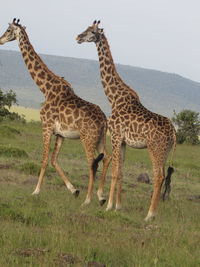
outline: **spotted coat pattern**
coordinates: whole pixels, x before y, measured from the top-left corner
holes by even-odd
[[[117,189],[116,202],[116,209],[121,208],[121,187],[122,171],[125,149],[126,144],[134,148],[147,148],[149,152],[153,167],[154,181],[154,191],[152,196],[151,203],[146,219],[147,220],[154,216],[160,196],[161,188],[164,178],[164,167],[169,153],[172,148],[175,149],[176,139],[175,130],[170,120],[165,117],[152,112],[145,108],[140,101],[138,94],[132,89],[122,80],[117,71],[113,60],[108,42],[103,30],[98,27],[99,23],[95,21],[92,26],[90,26],[82,33],[78,35],[77,39],[78,43],[89,42],[94,42],[97,48],[99,60],[101,77],[103,88],[112,108],[112,113],[108,120],[108,126],[111,134],[112,148],[112,179],[107,210],[111,209],[113,205],[113,199],[116,185]]]
[[[63,78],[56,75],[51,71],[48,68],[35,51],[29,40],[29,39],[24,27],[14,21],[12,23],[2,37],[0,37],[0,44],[17,39],[24,61],[32,78],[45,96],[45,101],[42,106],[40,113],[42,123],[43,139],[44,147],[42,165],[41,170],[36,188],[33,194],[38,194],[40,189],[48,161],[50,141],[52,134],[56,135],[55,147],[52,156],[51,162],[65,183],[68,189],[76,196],[79,194],[79,190],[75,189],[58,164],[57,161],[58,154],[64,138],[80,139],[85,149],[89,167],[89,179],[88,192],[84,204],[90,203],[94,179],[94,171],[92,167],[95,157],[95,151],[104,154],[102,175],[100,179],[100,186],[97,194],[101,203],[105,202],[103,195],[103,187],[108,166],[110,161],[110,156],[106,153],[105,143],[107,128],[107,120],[105,115],[100,108],[100,107],[82,99],[76,95],[70,84]]]

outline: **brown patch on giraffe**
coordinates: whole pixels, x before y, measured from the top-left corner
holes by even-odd
[[[47,74],[47,76],[46,80],[49,81],[52,79],[52,74],[51,76],[48,72]]]
[[[23,57],[26,57],[27,56],[27,52],[25,50],[22,54]]]
[[[50,89],[52,86],[48,81],[45,85],[47,89]]]
[[[69,109],[68,106],[65,110],[65,114],[68,115],[71,113],[71,109]]]
[[[38,73],[38,77],[42,79],[46,78],[44,77],[46,76],[44,71],[40,71],[42,72]]]
[[[74,119],[77,119],[79,116],[79,110],[77,108],[74,113]]]
[[[50,91],[48,95],[48,99],[50,100],[54,100],[55,99],[55,95]],[[55,104],[55,103],[54,102],[54,104]]]
[[[107,73],[110,74],[111,74],[112,70],[112,67],[110,65],[107,70]]]
[[[49,110],[46,114],[47,119],[49,119],[51,116],[51,112]]]
[[[104,67],[104,63],[102,63],[104,62],[100,63],[100,68],[103,68]]]
[[[34,70],[37,71],[40,69],[41,69],[41,67],[38,61],[35,61]]]
[[[34,58],[33,57],[29,55],[29,59],[30,61],[34,61]]]
[[[32,64],[30,62],[27,67],[28,67],[29,70],[32,69]]]
[[[35,78],[36,74],[35,73],[30,71],[30,73],[33,79]]]
[[[39,87],[43,84],[42,81],[41,82],[38,78],[36,81],[36,82]]]
[[[60,113],[60,118],[61,122],[66,123],[67,123],[67,121],[64,113]]]
[[[60,111],[63,112],[65,110],[65,106],[63,105],[60,107]]]
[[[102,82],[103,88],[104,86],[105,88],[106,84],[103,80]]]
[[[116,90],[116,87],[114,86],[110,86],[111,93],[114,94]]]
[[[106,65],[110,65],[111,61],[110,63],[110,60],[105,59],[105,61],[104,61]]]
[[[108,83],[111,78],[111,76],[107,76],[105,79],[107,83]]]
[[[44,109],[47,111],[50,107],[50,105],[48,104],[46,105],[45,105]]]

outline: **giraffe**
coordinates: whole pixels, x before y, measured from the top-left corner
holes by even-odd
[[[95,176],[99,161],[103,159],[103,170],[100,178],[99,187],[97,193],[100,204],[103,205],[106,200],[103,194],[103,190],[106,174],[109,164],[111,158],[108,154],[105,147],[107,126],[107,120],[105,115],[102,111],[99,106],[86,101],[77,96],[70,84],[62,77],[57,76],[51,71],[48,68],[36,52],[30,42],[24,27],[19,22],[19,20],[14,19],[5,32],[0,38],[0,44],[2,45],[7,42],[17,40],[20,49],[25,63],[32,78],[41,91],[45,96],[45,100],[40,111],[40,116],[42,123],[43,147],[43,154],[41,168],[37,184],[35,189],[33,195],[39,194],[46,168],[48,163],[50,144],[52,135],[56,136],[55,146],[51,158],[51,163],[52,165],[63,180],[68,190],[77,197],[79,194],[79,190],[74,187],[58,163],[57,160],[59,152],[65,138],[76,139],[80,139],[85,150],[89,168],[89,179],[87,195],[83,205],[89,204],[91,200],[93,185]],[[95,152],[101,153],[95,158]]]
[[[113,206],[113,200],[116,188],[116,210],[121,209],[121,191],[122,171],[125,153],[126,145],[136,149],[147,148],[152,162],[154,185],[153,195],[152,195],[149,209],[145,220],[147,221],[155,217],[160,196],[163,182],[165,178],[165,172],[164,168],[170,149],[174,152],[176,144],[176,135],[174,127],[168,118],[162,116],[152,112],[145,108],[140,101],[138,94],[132,89],[122,80],[117,71],[114,63],[108,42],[103,29],[99,28],[100,21],[94,23],[77,36],[76,40],[80,44],[84,42],[94,42],[97,48],[100,66],[100,74],[104,91],[111,105],[111,115],[108,119],[108,128],[111,134],[112,154],[112,178],[108,202],[106,210],[111,210]],[[169,166],[167,180],[170,181],[173,168]],[[162,197],[165,198],[165,194],[169,191],[170,182],[165,183],[167,189]]]

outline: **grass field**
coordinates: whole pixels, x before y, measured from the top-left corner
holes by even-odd
[[[0,266],[94,266],[98,267],[109,266],[117,267],[126,266],[173,266],[200,266],[200,255],[199,251],[200,235],[200,146],[193,146],[183,145],[177,147],[174,165],[176,170],[173,176],[171,198],[167,201],[160,203],[157,218],[153,221],[145,224],[144,219],[147,213],[153,185],[138,183],[136,178],[141,173],[147,172],[152,179],[151,164],[146,150],[127,149],[124,171],[122,200],[123,208],[120,212],[105,212],[105,206],[100,208],[95,191],[92,203],[87,207],[80,207],[85,198],[88,180],[88,170],[84,151],[79,141],[66,140],[59,157],[59,162],[69,176],[73,184],[81,190],[80,196],[76,200],[65,187],[53,168],[49,166],[40,195],[36,196],[31,195],[35,187],[40,166],[42,147],[41,127],[39,123],[34,122],[23,124],[10,123],[2,122],[0,126],[0,253]],[[110,171],[109,169],[105,192],[108,196],[110,181]],[[98,187],[98,178],[95,182],[95,187]]]

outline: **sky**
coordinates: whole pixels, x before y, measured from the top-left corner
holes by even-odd
[[[35,49],[39,53],[79,58],[93,59],[98,60],[96,48],[93,43],[85,43],[81,45],[77,44],[75,40],[76,36],[92,24],[95,19],[101,20],[101,27],[103,28],[110,45],[111,50],[115,63],[175,73],[187,78],[200,82],[200,0],[101,0],[97,1],[93,0],[29,0],[19,0],[15,1],[11,0],[1,0],[0,35],[3,34],[14,17],[20,18],[21,24],[26,26],[26,30],[30,40]],[[0,49],[14,50],[19,51],[17,41],[0,46]]]

